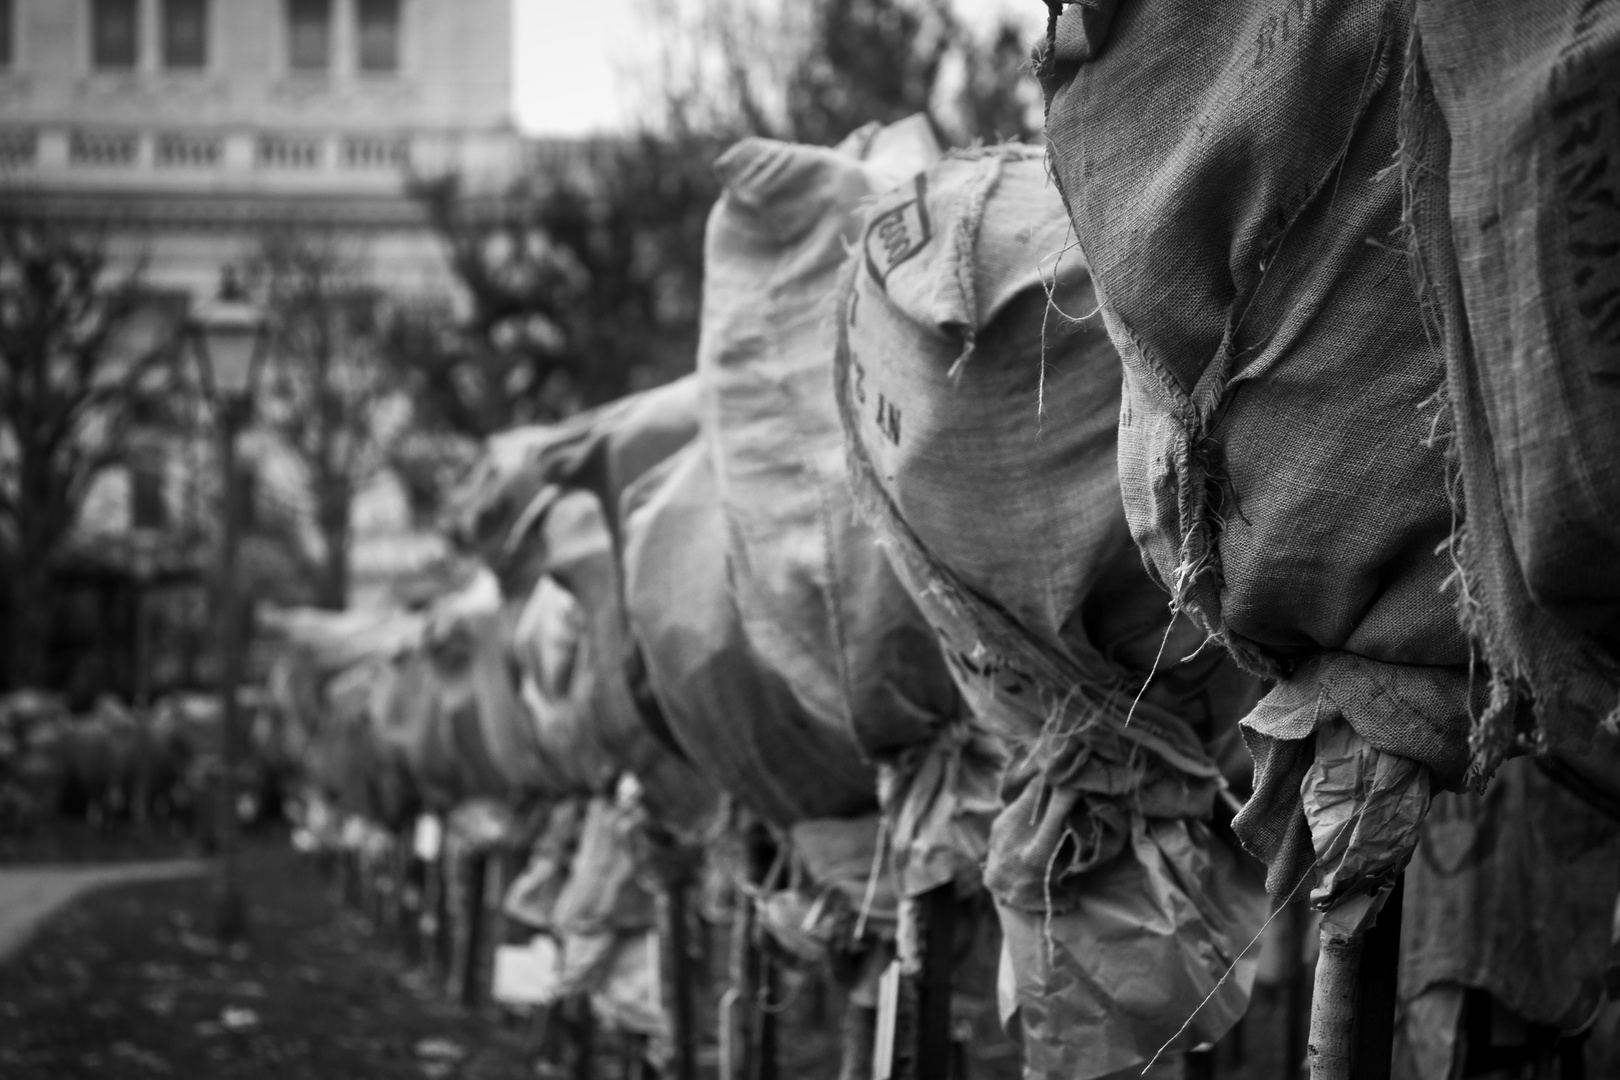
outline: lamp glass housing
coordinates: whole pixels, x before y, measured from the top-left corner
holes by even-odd
[[[266,318],[258,309],[244,298],[223,294],[200,305],[191,317],[192,335],[207,394],[217,402],[244,402],[251,399],[265,347]]]

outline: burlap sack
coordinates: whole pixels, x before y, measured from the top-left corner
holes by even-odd
[[[1444,345],[1447,392],[1466,514],[1452,548],[1461,574],[1459,613],[1491,667],[1492,695],[1475,740],[1474,768],[1484,776],[1516,748],[1515,699],[1532,705],[1547,744],[1581,751],[1596,719],[1614,711],[1620,691],[1620,430],[1620,222],[1609,168],[1620,148],[1620,122],[1612,112],[1620,87],[1620,10],[1573,0],[1419,0],[1403,95],[1402,166],[1418,281]]]
[[[728,580],[724,517],[717,495],[710,451],[696,441],[633,486],[625,498],[625,573],[629,621],[646,661],[649,679],[673,733],[693,765],[718,788],[732,794],[763,819],[783,827],[808,818],[852,816],[870,812],[875,806],[874,775],[847,729],[809,714],[776,673],[762,664],[744,634]]]
[[[447,726],[445,737],[472,787],[463,788],[462,795],[515,796],[544,779],[545,767],[530,718],[519,697],[502,633],[501,596],[492,574],[480,573],[464,588],[442,598],[431,608],[422,646],[429,659],[440,723]]]
[[[646,933],[622,936],[616,940],[613,956],[602,985],[591,997],[592,1012],[608,1030],[628,1032],[645,1036],[651,1040],[646,1052],[647,1059],[654,1062],[667,1062],[670,1049],[671,1021],[665,1006],[663,987],[660,980],[660,958],[661,940],[656,933]]]
[[[1620,882],[1620,826],[1547,778],[1532,760],[1508,762],[1484,796],[1445,794],[1438,796],[1422,828],[1422,839],[1406,874],[1398,990],[1404,1013],[1397,1061],[1409,1059],[1420,1067],[1403,1072],[1408,1078],[1451,1075],[1462,988],[1479,988],[1524,1020],[1571,1033],[1584,1028],[1604,1002],[1612,918]],[[1450,1025],[1428,1022],[1431,1003],[1450,996],[1455,1007]]]
[[[553,930],[552,918],[556,903],[566,883],[585,820],[588,801],[575,798],[564,798],[548,811],[544,825],[531,848],[529,859],[522,873],[510,885],[502,901],[502,909],[505,914],[537,930]]]
[[[267,607],[255,611],[256,626],[260,633],[281,647],[303,650],[321,675],[329,676],[371,657],[388,657],[413,646],[419,641],[424,617],[418,612],[383,610],[334,611],[304,607],[284,608]]]
[[[891,183],[925,166],[933,155],[910,148],[890,156],[881,144],[867,145],[865,162],[845,151],[748,138],[725,153],[715,165],[724,189],[709,219],[705,245],[704,300],[698,362],[702,416],[725,520],[733,590],[744,630],[759,659],[778,673],[808,710],[824,722],[843,724],[869,753],[879,755],[920,742],[961,709],[931,635],[855,509],[845,475],[830,365],[835,331],[830,302],[838,271],[859,228],[861,204]]]
[[[1377,750],[1421,761],[1443,789],[1464,781],[1471,710],[1468,648],[1443,588],[1454,566],[1444,551],[1454,518],[1442,449],[1433,438],[1442,368],[1408,278],[1400,236],[1401,185],[1394,169],[1400,74],[1408,28],[1405,0],[1303,6],[1171,0],[1152,4],[1068,8],[1037,67],[1047,96],[1048,153],[1125,373],[1119,431],[1120,481],[1131,532],[1179,608],[1250,670],[1276,680],[1276,688],[1243,723],[1256,761],[1256,792],[1237,822],[1246,845],[1269,862],[1272,891],[1289,894],[1309,878],[1313,856],[1299,795],[1317,727],[1344,719]],[[1398,865],[1417,838],[1410,831],[1388,846]]]
[[[428,801],[437,808],[446,809],[457,800],[462,781],[456,762],[446,751],[447,744],[441,729],[441,713],[431,661],[419,646],[390,659],[388,678],[379,678],[373,688],[373,715],[381,729],[389,733],[403,759],[414,782]]]
[[[698,828],[714,808],[714,790],[649,727],[632,679],[632,641],[624,605],[623,575],[603,505],[595,491],[571,490],[557,498],[538,526],[538,541],[546,552],[545,570],[574,596],[585,619],[587,655],[596,666],[594,707],[588,717],[591,730],[580,732],[580,741],[592,737],[617,771],[634,773],[643,786],[646,802],[660,821],[671,827]]]
[[[540,574],[546,551],[529,543],[530,532],[543,517],[560,485],[595,490],[611,519],[623,490],[638,476],[691,440],[697,429],[696,378],[690,377],[629,396],[553,424],[527,426],[498,434],[487,440],[484,454],[461,487],[446,516],[452,538],[491,567],[507,593],[527,595]]]
[[[491,439],[486,453],[451,515],[456,539],[493,568],[507,596],[524,602],[546,574],[575,596],[586,618],[587,646],[581,654],[591,661],[594,681],[591,715],[574,714],[616,769],[635,772],[645,787],[648,801],[668,825],[695,825],[713,808],[713,793],[675,753],[659,716],[648,715],[646,681],[626,627],[619,566],[619,494],[640,474],[687,441],[695,430],[695,381],[684,379],[581,414],[560,424],[519,429]]]
[[[349,668],[330,682],[325,696],[326,710],[316,737],[310,744],[310,758],[304,764],[308,775],[346,812],[390,829],[400,828],[415,814],[420,787],[400,744],[382,738],[382,722],[376,706],[397,685],[396,669],[388,659],[372,658]]]
[[[544,758],[556,764],[558,775],[550,794],[579,796],[606,790],[617,770],[595,729],[599,699],[594,649],[589,634],[588,617],[574,595],[549,576],[543,576],[518,612],[512,630],[513,655],[520,673],[519,690]]]
[[[894,564],[937,634],[962,692],[1010,757],[1002,810],[990,835],[986,879],[1001,913],[1008,979],[1005,1009],[1019,1012],[1030,1075],[1097,1077],[1146,1060],[1188,1020],[1197,1038],[1219,1037],[1248,1001],[1249,963],[1216,989],[1264,918],[1259,892],[1202,824],[1223,781],[1203,741],[1232,726],[1256,687],[1212,649],[1194,657],[1201,635],[1172,613],[1132,547],[1114,469],[1120,378],[1117,356],[1099,327],[1080,321],[1095,305],[1083,258],[1065,249],[1066,220],[1035,150],[1007,147],[954,155],[876,201],[841,287],[837,385],[855,489],[888,542]]]
[[[589,936],[606,932],[623,933],[650,929],[657,923],[653,897],[638,879],[638,867],[631,835],[635,816],[610,798],[598,796],[590,801],[579,837],[579,846],[570,866],[568,880],[557,899],[551,917],[558,934]]]

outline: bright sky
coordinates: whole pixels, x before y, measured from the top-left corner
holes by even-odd
[[[515,0],[515,113],[520,128],[529,134],[568,135],[622,127],[633,95],[618,85],[620,73],[644,47],[634,16],[638,0]]]
[[[638,58],[655,54],[654,44],[637,17],[645,0],[515,0],[515,113],[520,128],[528,134],[571,135],[623,127],[642,90],[631,82]],[[1044,6],[1037,0],[956,0],[955,7],[971,23],[988,24],[998,12],[1008,11],[1028,18],[1036,26],[1044,19]]]

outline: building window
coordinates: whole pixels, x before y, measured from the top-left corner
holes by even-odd
[[[400,0],[359,0],[358,12],[359,34],[359,68],[365,72],[393,72],[398,70],[400,49]]]
[[[156,136],[154,143],[154,159],[157,166],[176,168],[212,168],[219,164],[223,155],[223,140],[217,136],[173,133],[163,133]]]
[[[262,135],[258,141],[257,161],[260,168],[281,169],[318,169],[322,163],[322,144],[319,138],[303,136],[283,135]]]
[[[326,71],[330,66],[331,33],[331,0],[287,0],[288,63],[293,71]]]
[[[91,0],[92,61],[95,68],[113,70],[135,68],[137,62],[138,44],[138,21],[137,0]]]
[[[131,477],[131,505],[132,524],[135,529],[164,530],[170,526],[165,490],[165,473],[162,458],[156,460],[142,461],[133,467]]]
[[[0,170],[11,168],[18,168],[34,164],[38,150],[38,136],[34,130],[0,130]]]
[[[14,16],[12,0],[0,0],[0,68],[8,68],[13,65],[15,52],[13,20]]]
[[[163,54],[165,68],[172,69],[201,69],[207,65],[207,53],[208,9],[206,0],[163,0],[162,11]]]
[[[138,162],[139,142],[136,134],[128,132],[107,132],[85,131],[72,133],[69,138],[69,163],[76,166],[105,167],[132,167]]]

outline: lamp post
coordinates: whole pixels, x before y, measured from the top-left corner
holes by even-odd
[[[235,560],[242,520],[236,470],[236,440],[239,429],[251,418],[255,385],[266,350],[266,317],[249,301],[231,269],[225,268],[217,297],[198,306],[189,320],[189,335],[216,423],[222,479],[220,505],[223,529],[218,569],[219,642],[222,650],[220,685],[222,735],[216,930],[221,940],[234,941],[246,936],[246,909],[238,887],[235,862],[237,842],[237,761],[239,754],[238,690],[244,667],[243,624]]]

